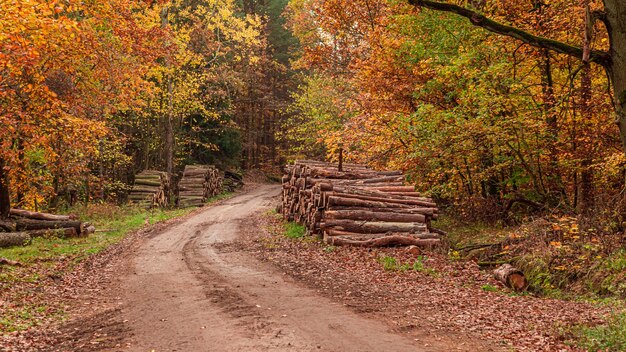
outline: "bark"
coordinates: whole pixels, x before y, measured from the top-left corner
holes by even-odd
[[[0,232],[14,232],[16,231],[16,227],[15,223],[9,220],[6,220],[0,219]]]
[[[0,248],[4,248],[14,246],[22,246],[27,244],[31,242],[31,238],[28,234],[21,232],[12,232],[10,233],[0,233]]]
[[[82,232],[83,223],[79,221],[46,221],[42,220],[22,219],[16,219],[16,228],[18,231],[37,230],[59,229],[68,228],[74,228],[78,234]]]
[[[21,209],[10,209],[10,215],[22,217],[30,219],[38,220],[61,221],[67,221],[72,220],[72,216],[68,215],[59,215],[40,212],[33,212]]]
[[[339,219],[362,220],[377,221],[400,222],[411,222],[426,223],[426,216],[422,214],[402,214],[387,212],[381,212],[357,210],[329,210],[324,213],[325,217],[329,219]]]
[[[399,246],[408,246],[412,245],[420,247],[433,247],[439,245],[441,241],[438,239],[419,239],[402,236],[390,236],[377,239],[373,239],[361,241],[345,238],[341,236],[334,237],[329,237],[326,242],[332,245],[347,245],[363,247],[372,247]]]
[[[5,163],[4,159],[0,158],[0,219],[9,217],[10,205],[10,194],[8,174],[7,170],[5,168]]]
[[[357,221],[341,219],[327,219],[319,226],[323,229],[336,228],[334,229],[358,233],[384,233],[388,232],[407,233],[418,233],[427,231],[426,225],[423,223],[410,223],[388,222],[364,221]]]
[[[82,234],[75,229],[77,228],[69,227],[71,228],[66,228],[44,229],[38,230],[22,231],[25,233],[32,237],[32,238],[37,237],[53,237],[64,238],[77,237]],[[94,230],[95,232],[95,227]]]
[[[419,239],[439,239],[442,237],[433,233],[378,233],[366,234],[355,232],[345,231],[339,230],[331,229],[326,231],[326,236],[342,236],[349,239],[360,240],[378,239],[379,238],[394,236],[400,236]]]

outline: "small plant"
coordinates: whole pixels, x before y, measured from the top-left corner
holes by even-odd
[[[398,268],[398,263],[396,259],[396,258],[389,256],[385,256],[379,259],[385,270],[397,270]]]
[[[305,236],[306,232],[306,228],[303,226],[293,222],[292,222],[285,224],[285,231],[284,233],[286,237],[293,239],[303,238]]]
[[[481,286],[481,288],[483,291],[490,292],[497,292],[500,290],[497,287],[489,284],[484,284],[486,285]]]
[[[325,251],[323,252],[330,253],[336,250],[336,246],[330,245],[326,246],[325,246],[323,250]]]
[[[432,276],[436,276],[437,272],[433,269],[427,269],[424,264],[424,262],[427,257],[421,255],[417,257],[417,260],[412,263],[400,263],[395,257],[387,256],[380,257],[378,261],[382,264],[384,269],[386,270],[403,271],[401,272],[408,271],[425,272]]]

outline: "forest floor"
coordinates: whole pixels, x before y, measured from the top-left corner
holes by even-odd
[[[138,231],[119,243],[85,260],[69,272],[51,279],[45,289],[49,300],[63,302],[67,307],[67,316],[61,324],[50,324],[0,336],[0,345],[7,351],[381,351],[506,351],[510,350],[547,351],[577,350],[568,343],[572,326],[598,324],[606,318],[610,309],[585,303],[511,295],[469,261],[450,261],[447,257],[433,253],[410,253],[402,249],[369,250],[328,246],[309,238],[285,235],[285,224],[270,211],[276,204],[279,186],[259,185],[212,206],[203,208],[183,217]]]

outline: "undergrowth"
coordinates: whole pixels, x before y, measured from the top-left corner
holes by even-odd
[[[598,351],[617,352],[626,350],[626,313],[619,313],[611,316],[605,324],[591,327],[585,326],[580,326],[574,327],[572,333],[575,339],[572,343],[591,351]]]
[[[569,216],[556,216],[552,215],[527,221],[524,225],[507,227],[482,223],[464,223],[447,218],[437,224],[449,233],[450,246],[449,255],[452,260],[474,260],[484,269],[489,271],[504,263],[509,263],[521,270],[525,275],[529,283],[529,292],[534,295],[559,299],[580,300],[599,305],[610,305],[616,312],[604,325],[569,327],[567,335],[573,336],[571,343],[591,351],[626,351],[626,316],[623,301],[626,296],[626,252],[623,235],[602,228],[580,225],[577,218]],[[481,288],[485,291],[496,291],[494,286],[486,285]]]

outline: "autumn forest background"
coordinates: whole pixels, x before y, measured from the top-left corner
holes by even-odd
[[[451,236],[453,256],[471,254],[492,262],[512,257],[521,267],[551,273],[547,276],[529,274],[536,291],[546,293],[576,283],[601,294],[626,295],[624,233],[626,229],[625,156],[616,122],[621,118],[614,89],[617,83],[602,52],[616,51],[603,16],[607,2],[586,0],[454,1],[457,5],[537,36],[580,48],[582,58],[557,47],[497,33],[453,11],[438,9],[428,1],[368,0],[293,0],[55,1],[36,0],[0,2],[0,194],[0,211],[6,213],[8,207],[60,211],[77,203],[123,203],[136,172],[153,168],[178,176],[186,164],[213,164],[229,170],[262,170],[268,175],[279,175],[281,165],[297,159],[337,160],[341,149],[344,160],[404,171],[418,190],[435,198],[449,217],[441,225]],[[532,234],[520,247],[499,246],[494,252],[469,253],[477,232],[510,240]],[[539,247],[545,248],[545,257],[528,256]]]

